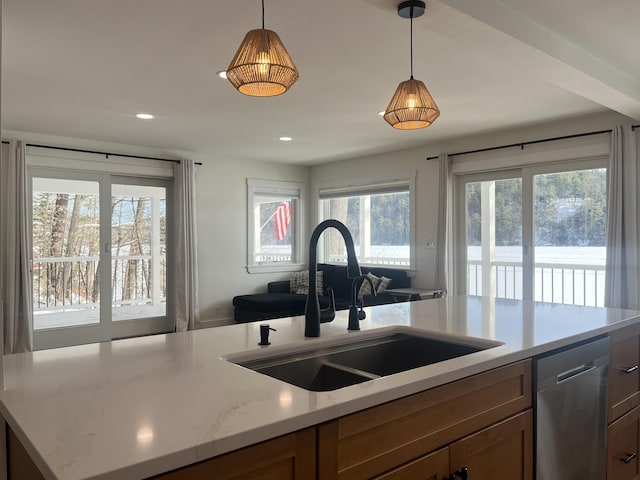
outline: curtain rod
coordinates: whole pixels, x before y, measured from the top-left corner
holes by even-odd
[[[470,154],[479,153],[509,148],[519,147],[522,151],[525,146],[542,143],[589,136],[607,133],[612,133],[611,129],[608,130],[603,130],[584,133],[562,136],[542,139],[511,144],[485,148],[448,154],[449,157]],[[439,159],[439,156],[427,157],[427,160]],[[640,128],[640,125],[636,126]]]
[[[44,148],[48,149],[68,151],[75,152],[105,155],[107,159],[110,156],[114,156],[126,158],[130,158],[145,159],[168,162],[176,163],[180,164],[181,160],[163,158],[144,156],[125,154],[114,153],[99,151],[81,149],[62,147],[50,146],[46,145],[34,144],[27,143],[26,145],[30,147]],[[9,141],[2,140],[2,144],[9,144]],[[202,165],[202,162],[196,162],[195,165]]]
[[[631,131],[634,131],[639,128],[640,128],[640,124],[635,124],[637,125],[632,125],[631,129],[633,130]]]

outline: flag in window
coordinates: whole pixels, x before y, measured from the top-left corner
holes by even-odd
[[[291,207],[290,202],[286,201],[281,203],[277,208],[275,215],[275,231],[277,240],[283,240],[286,235],[290,221],[291,213]]]

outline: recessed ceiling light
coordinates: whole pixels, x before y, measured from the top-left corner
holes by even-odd
[[[154,117],[155,116],[147,113],[138,113],[134,115],[140,119],[153,119]]]
[[[222,70],[217,72],[216,71],[216,75],[221,78],[225,79],[227,78],[226,71]]]
[[[288,142],[292,141],[292,137],[284,136],[283,136],[278,139],[283,142]]]

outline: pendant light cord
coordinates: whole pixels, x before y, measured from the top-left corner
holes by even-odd
[[[262,28],[264,31],[265,25],[265,20],[264,22],[265,14],[264,0],[262,0]]]
[[[410,69],[411,75],[410,77],[413,81],[413,15],[413,7],[412,5],[410,12]]]

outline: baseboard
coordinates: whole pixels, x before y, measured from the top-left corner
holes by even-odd
[[[220,318],[204,320],[200,320],[197,325],[195,329],[201,329],[214,327],[218,327],[227,325],[231,325],[236,323],[232,317],[226,318]]]

